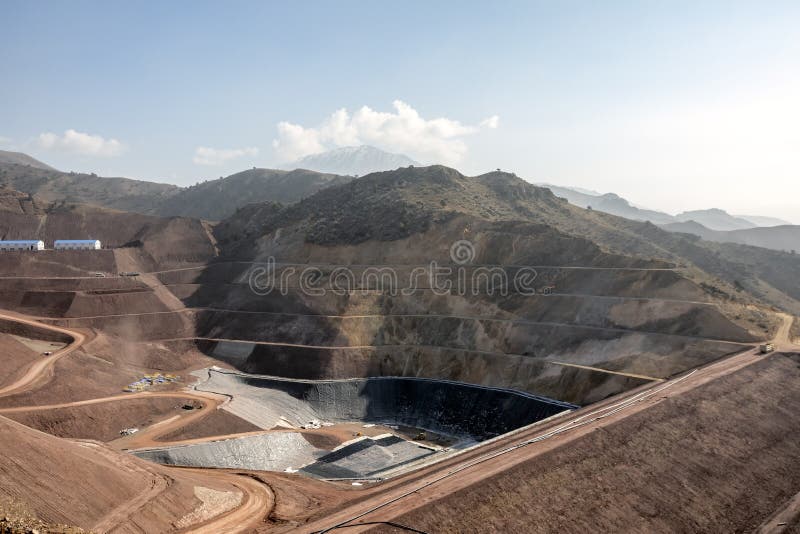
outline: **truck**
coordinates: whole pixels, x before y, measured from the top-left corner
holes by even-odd
[[[763,344],[759,346],[759,352],[762,354],[767,354],[773,352],[775,349],[774,344],[770,343],[766,343],[768,344]]]

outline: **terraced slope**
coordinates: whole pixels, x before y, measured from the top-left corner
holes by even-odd
[[[46,524],[76,526],[88,531],[103,531],[120,523],[122,532],[145,531],[149,532],[170,530],[174,522],[191,513],[200,503],[194,496],[194,481],[190,475],[168,474],[158,467],[93,442],[75,442],[57,438],[29,428],[0,416],[0,450],[15,452],[0,455],[0,502],[14,504]],[[231,485],[215,484],[220,490],[234,491]]]
[[[196,313],[196,331],[204,350],[246,371],[302,378],[333,378],[382,375],[423,376],[520,389],[579,404],[591,402],[650,379],[659,379],[736,351],[773,333],[778,320],[752,306],[757,300],[704,271],[647,234],[657,227],[583,210],[509,174],[497,173],[471,178],[441,166],[377,173],[318,193],[289,207],[266,204],[248,206],[214,229],[222,257],[207,268],[159,273],[160,281]],[[269,280],[286,282],[280,289],[254,292],[251,286]],[[514,282],[523,268],[534,270],[525,292]],[[466,242],[467,259],[451,255],[453,243]],[[449,268],[452,272],[434,281],[429,275],[435,267]],[[312,265],[313,288],[300,274]],[[331,291],[344,279],[351,291]],[[338,277],[337,265],[349,268],[347,278]],[[226,340],[238,342],[241,350],[231,350]]]

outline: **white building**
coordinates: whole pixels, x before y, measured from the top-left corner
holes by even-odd
[[[98,240],[54,240],[54,250],[97,250],[101,249],[101,242]]]
[[[40,240],[2,240],[0,243],[0,251],[37,251],[44,250],[44,242]]]

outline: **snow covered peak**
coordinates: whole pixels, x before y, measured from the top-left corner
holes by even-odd
[[[291,169],[299,168],[342,175],[355,175],[360,176],[374,172],[390,170],[417,164],[416,162],[405,155],[390,153],[371,146],[364,145],[358,146],[343,147],[317,154],[309,155],[284,166],[284,168]]]

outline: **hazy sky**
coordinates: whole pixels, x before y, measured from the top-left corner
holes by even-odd
[[[617,192],[638,205],[673,212],[717,206],[739,214],[773,214],[800,224],[800,2],[749,1],[513,2],[216,2],[48,2],[3,0],[0,5],[0,148],[27,152],[63,170],[78,170],[187,184],[254,166],[273,166],[302,155],[337,146],[365,143],[404,153],[422,162],[445,162],[471,175],[498,167],[535,181]]]

